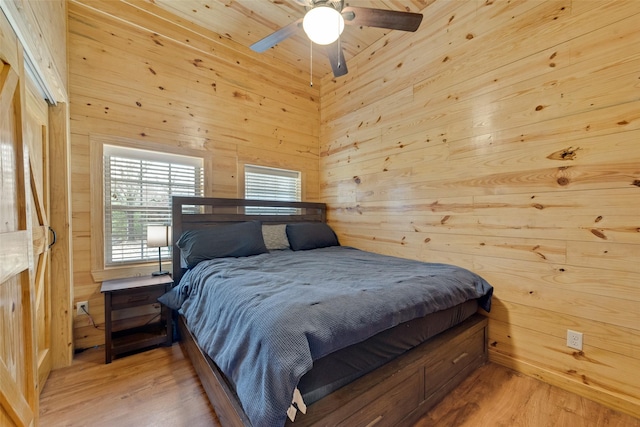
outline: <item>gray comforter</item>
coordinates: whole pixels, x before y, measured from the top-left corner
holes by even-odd
[[[177,287],[161,300],[180,309],[199,344],[233,383],[245,412],[254,427],[284,425],[293,392],[303,374],[312,368],[313,361],[329,353],[366,339],[379,332],[406,321],[457,305],[469,299],[478,299],[481,307],[489,312],[493,288],[485,280],[470,271],[450,265],[425,263],[380,255],[345,247],[333,247],[299,252],[279,251],[243,258],[222,258],[202,262],[187,272]]]

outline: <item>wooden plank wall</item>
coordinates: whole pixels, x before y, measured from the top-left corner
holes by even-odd
[[[66,102],[68,97],[68,71],[66,57],[66,39],[67,31],[66,22],[67,12],[65,0],[34,1],[12,0],[0,2],[2,6],[11,17],[11,24],[16,25],[14,29],[24,43],[25,52],[33,58],[34,65],[41,73],[40,77],[54,97],[56,102]]]
[[[393,33],[349,62],[349,75],[336,81],[325,77],[321,87],[321,200],[330,204],[329,220],[344,244],[383,253],[428,261],[455,263],[482,274],[496,289],[489,327],[491,360],[640,417],[640,119],[640,1],[551,0],[547,1],[437,1],[425,9],[425,20],[416,34]],[[582,353],[565,346],[567,328],[585,333]]]
[[[125,270],[100,268],[102,237],[100,210],[92,211],[92,187],[100,191],[101,179],[93,163],[92,153],[101,142],[111,141],[164,151],[195,155],[205,157],[207,194],[224,197],[243,197],[242,170],[244,163],[303,170],[303,195],[306,200],[318,200],[319,89],[309,87],[308,77],[280,70],[275,62],[257,62],[263,59],[247,48],[193,25],[171,23],[172,16],[150,3],[87,0],[69,2],[69,54],[71,126],[71,156],[75,301],[88,300],[91,313],[99,327],[104,323],[104,309],[99,280],[151,273],[156,264]],[[91,326],[86,316],[75,318],[75,348],[83,348],[104,343],[104,332]]]

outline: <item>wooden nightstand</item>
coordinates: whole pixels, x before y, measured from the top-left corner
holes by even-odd
[[[101,291],[105,295],[105,363],[110,363],[115,356],[152,346],[159,345],[171,346],[173,339],[172,315],[170,309],[158,302],[157,298],[172,288],[173,280],[169,275],[161,276],[145,276],[125,279],[109,280],[102,283]],[[142,325],[114,330],[113,319],[113,313],[118,310],[147,306],[153,304],[160,304],[160,313],[159,320]]]

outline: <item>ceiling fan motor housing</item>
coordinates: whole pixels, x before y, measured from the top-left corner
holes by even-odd
[[[344,5],[344,0],[296,0],[297,3],[305,7],[307,11],[319,6],[324,6],[331,7],[335,9],[340,12]]]

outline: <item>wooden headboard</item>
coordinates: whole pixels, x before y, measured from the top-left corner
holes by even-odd
[[[173,250],[172,254],[173,276],[174,283],[179,283],[183,273],[180,258],[180,251],[176,243],[184,231],[209,227],[218,225],[255,220],[270,224],[282,224],[298,222],[326,222],[326,207],[325,203],[256,200],[173,196],[172,201],[172,234]]]

